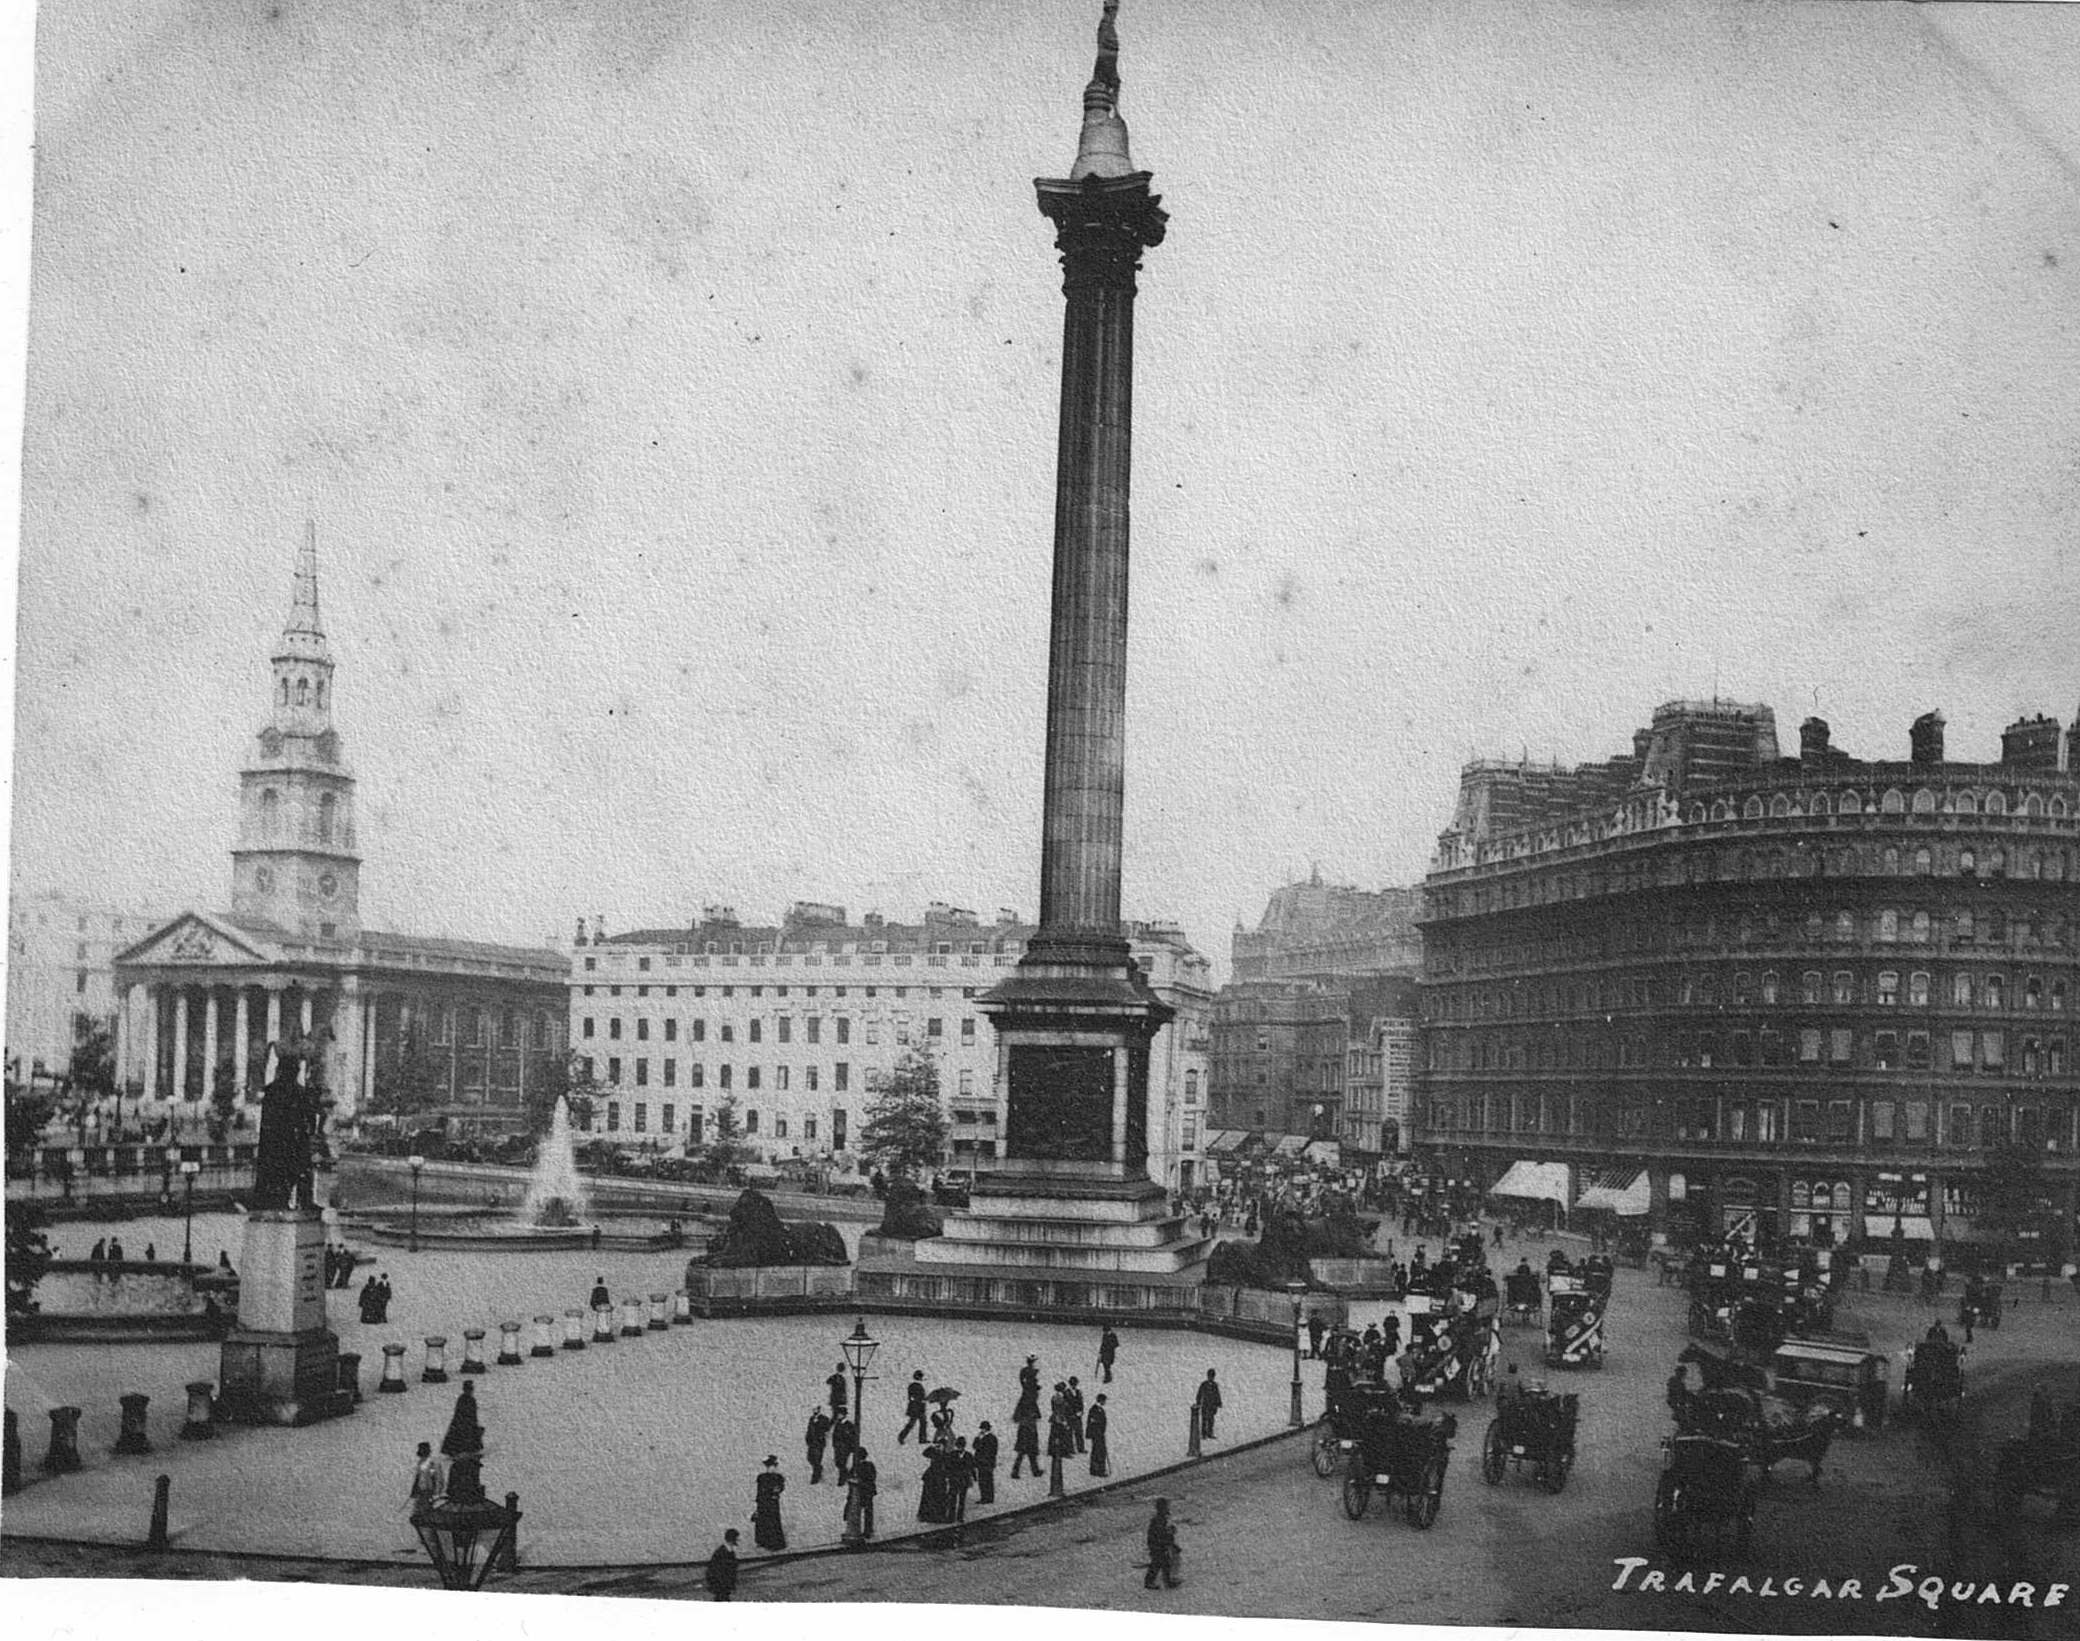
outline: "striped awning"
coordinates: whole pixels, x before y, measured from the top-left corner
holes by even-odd
[[[1240,1151],[1250,1138],[1248,1130],[1223,1130],[1208,1135],[1203,1150],[1206,1155],[1218,1155]]]
[[[1558,1202],[1564,1207],[1569,1199],[1568,1166],[1560,1163],[1545,1163],[1517,1160],[1486,1194]]]
[[[1650,1190],[1647,1172],[1643,1169],[1620,1169],[1599,1171],[1577,1200],[1577,1208],[1606,1209],[1622,1217],[1643,1217],[1650,1211]]]
[[[1274,1155],[1287,1156],[1296,1156],[1303,1152],[1308,1143],[1307,1137],[1303,1135],[1286,1134],[1280,1136],[1272,1149]]]

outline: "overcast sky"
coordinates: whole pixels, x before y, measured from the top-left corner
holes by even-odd
[[[372,926],[531,941],[597,912],[614,928],[678,920],[717,900],[764,919],[799,897],[909,915],[930,899],[1035,910],[1060,313],[1059,270],[1030,179],[1067,170],[1090,69],[1097,0],[858,5],[51,0],[39,15],[13,880],[160,907],[227,902],[237,772],[258,726],[304,518],[315,517]],[[1954,756],[1991,757],[2010,717],[2080,704],[2074,555],[2080,426],[2080,6],[1126,3],[1122,111],[1173,220],[1138,299],[1127,914],[1176,917],[1224,968],[1230,924],[1310,865],[1365,887],[1419,879],[1468,755],[1604,758],[1665,698],[1720,694],[1774,704],[1786,739],[1817,709],[1853,753],[1903,757],[1911,718],[1943,707]]]

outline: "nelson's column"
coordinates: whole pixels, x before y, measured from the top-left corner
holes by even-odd
[[[1120,929],[1133,315],[1140,255],[1163,240],[1167,215],[1129,155],[1127,130],[1119,115],[1117,2],[1105,4],[1077,155],[1067,179],[1036,179],[1039,210],[1055,225],[1065,295],[1054,543],[1039,925],[1016,972],[982,1001],[997,1030],[1000,1159],[978,1178],[968,1211],[948,1216],[943,1236],[916,1244],[917,1276],[889,1283],[888,1292],[982,1303],[1159,1310],[1194,1304],[1207,1250],[1168,1210],[1166,1193],[1146,1174],[1149,1043],[1174,1012],[1153,996]]]

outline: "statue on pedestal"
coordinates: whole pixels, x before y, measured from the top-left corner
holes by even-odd
[[[314,1205],[312,1144],[318,1111],[318,1088],[305,1077],[312,1060],[301,1043],[283,1045],[276,1054],[274,1076],[264,1087],[251,1207],[258,1210],[281,1210]]]

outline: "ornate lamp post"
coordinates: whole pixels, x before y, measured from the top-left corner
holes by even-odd
[[[412,1179],[412,1191],[407,1251],[418,1252],[417,1224],[420,1175],[427,1161],[422,1155],[414,1154],[407,1159]]]
[[[866,1373],[880,1344],[867,1333],[864,1318],[859,1317],[852,1334],[841,1341],[843,1357],[853,1374],[853,1414],[859,1447],[866,1445],[863,1409],[863,1389]],[[846,1542],[856,1545],[863,1540],[847,1526]],[[856,1519],[848,1507],[847,1520],[849,1524]]]
[[[418,1507],[409,1519],[435,1567],[444,1590],[480,1590],[491,1571],[513,1568],[514,1542],[520,1515],[517,1493],[508,1493],[502,1506],[480,1496],[472,1501],[447,1498]]]
[[[179,1168],[184,1184],[184,1237],[182,1261],[184,1265],[192,1265],[192,1228],[193,1194],[195,1180],[200,1171],[200,1163],[191,1159],[180,1162]]]
[[[1293,1302],[1293,1345],[1289,1428],[1300,1428],[1304,1422],[1299,1340],[1304,1296],[1308,1285],[1300,1279],[1291,1279],[1285,1284]]]

